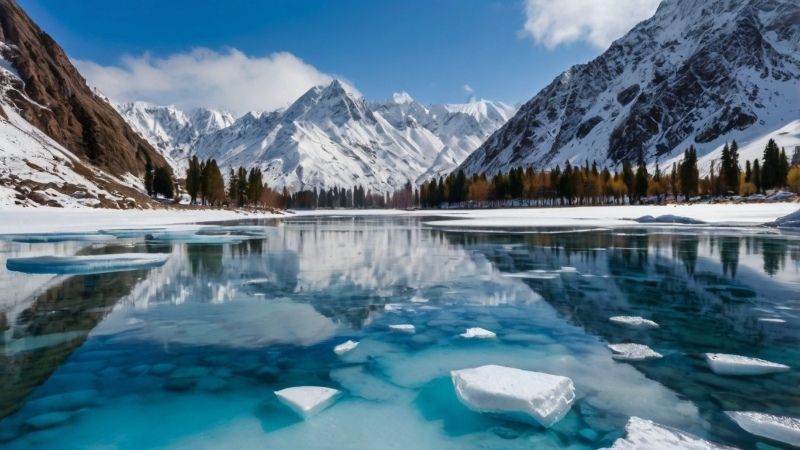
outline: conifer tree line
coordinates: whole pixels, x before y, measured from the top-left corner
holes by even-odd
[[[479,174],[468,177],[461,171],[430,179],[417,188],[409,181],[392,193],[373,192],[363,186],[318,188],[290,192],[286,187],[277,192],[267,185],[259,168],[231,168],[228,173],[227,184],[216,161],[212,159],[201,161],[195,156],[190,161],[186,173],[185,187],[192,203],[212,206],[316,209],[321,208],[369,208],[533,206],[579,206],[632,204],[648,202],[685,201],[701,195],[721,196],[748,195],[785,187],[800,194],[800,148],[796,148],[791,163],[784,150],[779,148],[774,140],[769,140],[762,157],[740,164],[738,144],[734,141],[724,146],[719,161],[712,162],[708,175],[700,177],[697,151],[693,146],[685,151],[681,160],[664,171],[657,165],[651,174],[642,158],[635,166],[626,160],[614,171],[593,164],[573,165],[568,162],[551,170],[540,170],[518,168],[491,176]],[[155,186],[158,170],[153,172],[151,167],[151,185]],[[172,177],[168,168],[161,178]]]
[[[779,149],[774,140],[769,140],[763,154],[763,158],[745,162],[744,170],[741,169],[738,145],[735,141],[724,146],[719,163],[712,162],[708,176],[700,177],[697,151],[693,146],[685,151],[682,159],[665,172],[657,165],[651,174],[642,158],[636,166],[625,160],[613,173],[607,168],[600,168],[594,163],[575,166],[568,162],[563,167],[557,166],[552,170],[537,171],[533,168],[518,168],[492,176],[478,174],[468,177],[461,171],[426,181],[419,188],[419,206],[426,208],[446,206],[567,206],[616,205],[648,202],[687,201],[699,195],[722,196],[747,195],[785,188],[800,194],[800,149],[796,149],[792,160],[798,163],[791,166],[784,149]]]

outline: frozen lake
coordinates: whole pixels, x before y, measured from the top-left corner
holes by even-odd
[[[758,228],[599,226],[480,230],[446,226],[446,217],[310,217],[229,223],[222,227],[177,227],[6,237],[0,240],[0,445],[3,449],[140,448],[434,449],[603,448],[626,436],[625,425],[632,416],[647,419],[716,443],[743,448],[792,448],[741,429],[725,412],[742,410],[800,418],[800,236]],[[458,398],[449,372],[492,364],[568,377],[574,382],[575,399],[565,416],[549,428],[470,410]],[[323,410],[303,418],[273,392],[299,386],[319,386],[341,391]],[[786,371],[735,376],[727,366],[713,370],[705,353],[742,355],[789,367]],[[644,347],[608,347],[609,343],[649,346],[650,352],[634,353]]]

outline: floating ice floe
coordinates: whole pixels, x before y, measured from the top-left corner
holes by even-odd
[[[560,274],[557,272],[550,272],[543,270],[533,270],[531,271],[520,272],[514,273],[504,273],[503,276],[511,278],[537,279],[546,280],[550,280],[555,279],[560,277]]]
[[[354,349],[358,346],[359,342],[349,340],[334,347],[334,351],[337,355],[341,355],[346,353]]]
[[[36,274],[88,274],[147,269],[162,266],[168,259],[170,254],[158,253],[123,253],[117,254],[74,256],[47,256],[20,258],[9,258],[6,263],[7,270]]]
[[[135,228],[131,229],[107,229],[99,230],[99,234],[109,235],[120,239],[131,238],[143,237],[149,234],[156,234],[166,232],[166,228]]]
[[[429,301],[429,299],[419,296],[413,296],[410,300],[411,303],[428,303]]]
[[[660,425],[652,421],[635,417],[631,417],[625,427],[628,436],[616,440],[611,448],[615,450],[715,450],[730,449],[730,447],[722,446],[702,439],[691,434]]]
[[[573,273],[577,272],[577,268],[568,266],[563,266],[560,268],[560,272],[569,273]]]
[[[395,325],[389,325],[389,328],[393,330],[402,332],[407,333],[415,333],[415,326],[410,324],[397,324]]]
[[[202,229],[201,234],[217,235],[222,234],[231,234],[250,237],[263,237],[273,233],[277,232],[277,227],[271,226],[245,225],[238,226],[221,226]]]
[[[614,353],[612,356],[614,359],[631,361],[641,361],[651,359],[657,359],[662,358],[663,355],[642,344],[630,343],[625,343],[621,344],[609,344],[608,347]]]
[[[692,218],[668,214],[655,217],[650,215],[643,216],[634,220],[639,223],[666,224],[683,224],[696,225],[705,224],[706,222]]]
[[[610,321],[616,323],[639,328],[656,328],[660,326],[656,322],[637,316],[615,316],[609,318]]]
[[[311,386],[301,386],[283,389],[275,392],[275,394],[279,400],[303,418],[307,418],[323,410],[331,405],[341,393],[339,390],[325,387]]]
[[[726,411],[726,414],[733,420],[743,429],[752,434],[796,446],[800,446],[800,418],[786,417],[754,412],[744,412]]]
[[[458,398],[471,410],[481,413],[495,414],[511,419],[531,423],[536,423],[547,428],[559,421],[568,413],[575,399],[574,385],[571,378],[495,365],[487,365],[473,368],[452,371],[451,376]]]
[[[30,234],[18,234],[4,235],[0,236],[1,239],[19,243],[49,243],[72,242],[86,242],[108,240],[109,236],[96,233],[34,233]]]
[[[713,353],[706,353],[705,357],[712,371],[719,375],[732,375],[736,376],[759,375],[788,371],[790,367],[786,365],[773,362],[761,359],[729,354]]]
[[[152,240],[183,244],[210,245],[238,244],[253,237],[250,236],[234,235],[222,234],[218,235],[208,234],[193,234],[179,235],[166,234],[150,236]]]
[[[389,312],[393,312],[400,311],[403,309],[402,305],[394,303],[388,303],[384,305],[384,310]]]
[[[479,327],[474,327],[472,328],[468,328],[464,333],[460,334],[461,337],[466,338],[491,339],[496,337],[496,333]]]

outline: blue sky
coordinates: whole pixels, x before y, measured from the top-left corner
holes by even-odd
[[[230,72],[219,72],[223,81],[229,73],[233,82],[271,85],[270,70],[282,70],[283,79],[294,74],[273,58],[276,52],[288,52],[294,59],[288,64],[301,72],[298,83],[286,89],[292,95],[327,77],[343,77],[368,99],[383,99],[398,91],[407,91],[415,98],[427,103],[464,101],[468,96],[467,84],[477,97],[504,101],[512,104],[527,100],[569,66],[587,61],[600,53],[605,42],[593,42],[590,34],[574,37],[533,36],[540,29],[524,31],[538,0],[481,1],[477,0],[413,0],[391,1],[361,0],[271,0],[267,1],[229,0],[218,2],[175,0],[80,0],[17,0],[33,19],[60,43],[90,81],[115,99],[140,95],[146,100],[186,104],[194,81],[203,85],[197,95],[228,109],[249,109],[254,105],[244,100],[224,100],[241,94],[227,94],[207,80],[190,81],[186,73],[205,71],[204,58],[211,57],[220,71],[228,59],[237,60]],[[115,81],[127,72],[127,85],[136,84],[153,66],[160,71],[179,71],[187,80],[185,86],[176,73],[168,76],[173,82],[157,77],[133,89]],[[213,54],[188,58],[195,66],[173,57],[188,54],[195,48],[209,49]],[[554,12],[544,6],[544,26],[560,29]],[[263,99],[266,110],[286,100],[276,93]],[[265,72],[263,79],[254,74],[241,81],[236,72]],[[173,94],[176,82],[185,94]],[[164,84],[160,94],[149,87]],[[250,66],[250,58],[267,64]],[[227,58],[235,48],[238,58]]]

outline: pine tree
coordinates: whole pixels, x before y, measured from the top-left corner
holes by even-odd
[[[781,152],[774,140],[770,139],[765,148],[763,156],[763,164],[761,168],[761,183],[764,190],[780,187],[785,181],[785,172],[782,173],[784,166],[781,157]]]
[[[731,144],[730,149],[730,157],[728,166],[723,168],[726,181],[727,189],[735,193],[738,192],[739,182],[741,171],[739,163],[738,143],[734,140]]]
[[[752,181],[756,187],[756,191],[760,193],[763,189],[762,173],[760,164],[759,159],[756,158],[753,162],[752,173]]]
[[[161,195],[165,198],[171,199],[174,195],[174,182],[171,170],[169,167],[164,166],[156,169],[153,176],[153,191],[155,195]]]
[[[634,195],[637,202],[640,202],[642,197],[647,196],[648,184],[648,174],[646,166],[643,160],[640,160],[635,177]]]
[[[234,204],[237,202],[238,196],[238,188],[239,184],[236,172],[231,168],[229,172],[228,188],[227,192],[227,196],[229,203]]]
[[[188,167],[186,173],[186,190],[190,198],[191,205],[192,204],[196,203],[197,198],[200,191],[201,180],[202,176],[200,164],[196,155],[194,155],[189,161]]]

